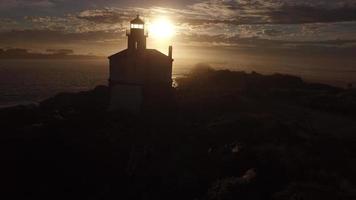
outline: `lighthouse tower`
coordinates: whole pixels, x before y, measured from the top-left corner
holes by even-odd
[[[172,48],[170,45],[168,52],[168,56],[154,49],[146,49],[146,42],[147,36],[145,33],[145,22],[138,16],[130,22],[130,28],[127,32],[128,44],[128,48],[109,57],[110,67],[110,76],[109,80],[110,94],[110,110],[124,110],[133,113],[139,113],[142,109],[153,105],[157,106],[163,104],[160,101],[164,100],[170,94],[172,87],[172,67],[173,63],[172,52]]]
[[[137,14],[137,17],[133,20],[130,23],[130,31],[126,34],[128,38],[128,49],[133,50],[141,50],[146,49],[146,41],[147,35],[145,35],[145,26],[144,22]]]

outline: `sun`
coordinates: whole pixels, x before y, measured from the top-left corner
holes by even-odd
[[[165,18],[158,18],[153,21],[153,22],[149,24],[149,35],[157,39],[167,39],[173,37],[175,33],[175,29],[173,24],[169,19]]]

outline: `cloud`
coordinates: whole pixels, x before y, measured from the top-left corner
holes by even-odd
[[[308,6],[303,5],[291,6],[284,5],[276,11],[272,11],[268,13],[266,13],[271,21],[271,23],[289,24],[300,23],[305,23],[328,22],[333,22],[352,21],[356,20],[356,7],[346,7],[334,8],[328,9],[330,8],[324,8]]]
[[[47,7],[51,7],[55,5],[54,2],[53,2],[49,0],[2,0],[2,1],[0,4],[0,9],[9,9],[19,7],[43,7],[41,8]]]
[[[188,1],[186,0],[176,1],[186,6],[178,8],[172,8],[152,7],[152,5],[162,5],[174,4],[170,1],[155,0],[145,1],[120,1],[108,0],[104,2],[97,0],[84,1],[84,0],[73,1],[67,0],[2,0],[0,7],[5,11],[11,8],[17,8],[18,14],[25,13],[29,16],[29,11],[22,12],[24,8],[51,8],[52,13],[62,12],[62,14],[70,11],[79,18],[98,23],[109,23],[113,24],[127,20],[127,17],[131,16],[139,12],[145,15],[151,15],[166,12],[174,17],[183,23],[188,23],[194,25],[207,23],[211,24],[218,23],[223,23],[236,25],[243,24],[287,24],[306,23],[329,22],[352,21],[356,20],[356,2],[353,0],[306,0],[302,1],[298,0],[220,0]],[[32,10],[37,13],[43,13],[45,9]]]
[[[130,16],[132,16],[132,13],[128,10],[117,9],[109,8],[106,8],[102,9],[87,10],[80,12],[77,16],[77,18],[86,20],[97,23],[105,23],[112,24],[121,23],[125,21],[128,21]]]
[[[194,24],[201,23],[224,23],[237,25],[242,24],[293,24],[306,23],[329,22],[352,21],[356,20],[356,1],[346,1],[336,0],[332,1],[324,0],[308,0],[304,1],[288,0],[281,0],[277,1],[271,0],[239,0],[235,1],[229,0],[211,0],[209,1],[205,1],[188,6],[188,9],[195,14],[187,17],[185,22]]]
[[[307,52],[308,50],[312,50],[315,52],[332,52],[336,51],[339,52],[341,51],[350,53],[355,52],[356,48],[356,39],[352,40],[335,40],[313,41],[298,41],[282,40],[264,39],[256,37],[243,38],[238,36],[214,35],[202,35],[194,34],[192,35],[182,35],[183,41],[189,41],[191,42],[185,45],[197,45],[195,44],[210,46],[208,47],[231,49],[249,49],[258,52],[258,51],[266,53],[270,50],[280,50],[280,54],[281,53],[286,50],[291,50],[303,52]]]
[[[176,39],[182,44],[194,46],[206,46],[240,48],[263,48],[267,47],[280,48],[298,48],[307,46],[311,48],[346,48],[354,46],[356,38],[356,2],[352,0],[307,0],[303,1],[291,0],[231,0],[179,1],[185,5],[181,7],[165,7],[129,6],[131,1],[121,1],[115,5],[115,1],[99,1],[95,0],[85,1],[53,0],[19,1],[2,0],[8,2],[7,6],[15,6],[24,5],[39,8],[20,20],[13,18],[0,18],[0,45],[22,44],[26,43],[39,44],[63,44],[78,45],[94,44],[99,46],[112,45],[126,46],[125,31],[130,20],[138,13],[144,16],[147,23],[157,16],[167,16],[175,23],[177,31]],[[56,13],[38,14],[38,10],[46,10],[45,8],[52,10],[62,9],[61,14]],[[143,5],[165,2],[152,0],[146,1]],[[68,5],[83,6],[74,11]],[[32,38],[26,42],[26,38]],[[103,7],[105,3],[109,6]]]
[[[119,38],[117,34],[113,32],[97,31],[77,33],[68,33],[63,31],[57,30],[12,30],[14,31],[0,32],[0,44],[10,44],[14,43],[18,44],[25,43],[44,43],[48,44],[59,43],[95,43],[104,42],[107,40],[111,40]]]
[[[53,17],[49,16],[41,17],[33,17],[29,16],[24,18],[31,23],[33,29],[48,30],[61,30],[70,33],[89,32],[104,31],[115,32],[117,33],[125,31],[125,28],[122,24],[122,20],[109,23],[108,18],[103,18],[92,16],[79,17],[75,15],[70,14],[64,17]],[[103,20],[105,21],[100,21],[100,19]]]
[[[74,51],[71,49],[48,49],[45,51],[52,54],[67,55],[74,54]]]
[[[6,31],[17,28],[19,25],[17,21],[9,18],[0,18],[0,31]]]

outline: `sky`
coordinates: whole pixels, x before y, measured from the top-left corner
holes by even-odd
[[[163,42],[149,37],[148,44],[150,48],[156,48],[167,53],[169,44],[174,45],[174,55],[179,61],[200,60],[223,65],[230,64],[235,60],[245,61],[241,65],[247,64],[253,60],[257,62],[261,58],[272,61],[277,58],[282,58],[282,62],[287,63],[302,59],[309,60],[308,64],[318,61],[318,65],[331,63],[349,65],[353,67],[352,58],[356,53],[356,0],[209,0],[83,0],[0,0],[0,48],[24,48],[36,52],[44,52],[48,49],[67,49],[79,54],[91,54],[103,56],[108,56],[127,47],[125,34],[129,21],[139,13],[147,23],[159,17],[168,18],[174,24],[176,35],[168,41]]]

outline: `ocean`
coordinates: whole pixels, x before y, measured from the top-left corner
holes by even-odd
[[[26,104],[35,103],[62,92],[76,92],[88,90],[95,88],[98,85],[107,85],[109,73],[108,63],[107,59],[97,60],[36,60],[28,59],[30,60],[0,60],[0,107],[5,107],[20,104]],[[181,75],[184,72],[180,71]]]
[[[0,60],[0,107],[5,107],[20,104],[24,104],[35,103],[42,100],[62,92],[75,92],[89,90],[98,85],[106,85],[108,81],[108,62],[106,59],[98,60]],[[356,72],[349,69],[338,68],[333,71],[327,70],[321,70],[318,68],[308,67],[307,73],[300,68],[296,68],[285,63],[284,67],[271,68],[271,67],[259,68],[253,65],[241,67],[236,66],[229,68],[233,70],[241,70],[250,71],[254,70],[265,74],[278,72],[298,75],[303,77],[308,80],[322,82],[340,86],[344,86],[347,83],[356,80]],[[173,71],[173,78],[181,76],[189,72],[191,66],[175,64]],[[219,68],[227,68],[222,64],[211,64]]]
[[[74,92],[86,90],[93,88],[97,85],[102,84],[106,84],[107,80],[108,72],[107,64],[102,60],[0,60],[0,107],[9,106],[17,104],[25,104],[37,102],[44,99],[52,96],[60,92]]]

